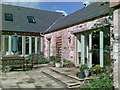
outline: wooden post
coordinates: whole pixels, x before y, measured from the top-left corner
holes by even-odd
[[[90,33],[89,36],[89,50],[93,49],[92,48],[92,33]],[[92,54],[93,53],[89,52],[89,68],[92,67]]]
[[[29,37],[29,54],[33,53],[32,52],[32,37]]]
[[[12,36],[9,36],[9,38],[8,43],[9,41],[8,46],[8,50],[10,56],[11,54],[12,48],[11,50],[12,46]]]
[[[5,36],[1,34],[0,35],[0,60],[3,53],[4,53],[5,49],[4,46],[5,48],[5,43],[4,39],[5,41]]]
[[[81,35],[81,58],[82,64],[85,64],[85,36],[83,35]]]
[[[38,49],[37,44],[37,39],[39,38],[35,37],[35,53],[37,53],[37,47]]]
[[[24,56],[26,53],[26,47],[25,38],[27,37],[23,36],[22,37],[22,55]]]
[[[78,58],[77,51],[77,46],[78,48],[77,43],[77,36],[75,36],[75,63],[74,61],[76,67],[77,65],[77,59],[78,61],[77,56]]]
[[[40,42],[41,40],[41,52],[43,52],[43,44],[44,46],[43,42],[43,38],[42,36]]]
[[[100,31],[100,67],[103,67],[104,63],[103,61],[104,59],[104,53],[103,49],[104,45],[104,38],[103,31]]]

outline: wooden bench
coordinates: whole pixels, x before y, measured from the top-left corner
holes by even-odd
[[[6,71],[6,68],[13,68],[11,69],[18,68],[23,68],[21,69],[25,70],[25,64],[26,66],[25,59],[24,57],[16,56],[3,56],[2,59],[2,70],[5,71]]]

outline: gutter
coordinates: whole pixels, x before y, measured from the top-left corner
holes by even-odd
[[[45,34],[50,28],[54,26],[57,21],[62,18],[63,18],[65,17],[61,17],[55,21],[47,30],[42,33]]]

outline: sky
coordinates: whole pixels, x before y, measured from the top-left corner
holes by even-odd
[[[0,0],[0,2],[7,4],[15,5],[20,6],[33,8],[45,10],[54,11],[59,10],[64,11],[69,14],[74,12],[84,7],[83,4],[83,2],[87,2],[86,1],[90,2],[94,2],[98,1],[96,2],[103,1],[103,0]],[[107,0],[104,0],[105,1]]]
[[[60,10],[64,11],[69,14],[74,12],[84,7],[82,2],[6,2],[6,4],[10,4],[20,6],[33,8],[45,10],[53,11]]]

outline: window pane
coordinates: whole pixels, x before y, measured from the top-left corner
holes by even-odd
[[[7,34],[5,37],[5,51],[8,52],[8,39],[9,41]]]
[[[22,37],[19,37],[18,46],[18,50],[21,55],[22,53]]]
[[[37,42],[38,50],[36,51],[40,51],[40,37],[38,37]]]
[[[32,37],[32,53],[36,52],[35,51],[35,37]]]
[[[26,54],[29,54],[29,37],[26,37]]]
[[[13,21],[13,17],[12,14],[5,13],[5,20],[8,21]]]
[[[36,23],[36,22],[33,16],[27,16],[29,24],[30,23]]]

